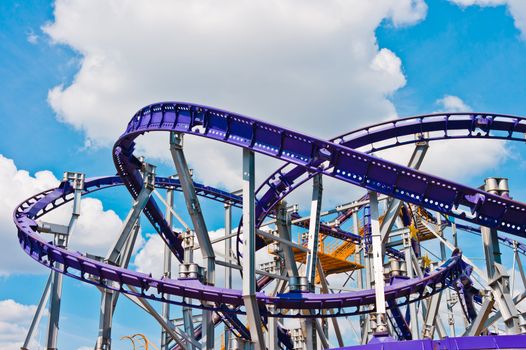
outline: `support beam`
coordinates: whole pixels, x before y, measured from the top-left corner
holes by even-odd
[[[323,187],[322,182],[322,174],[318,174],[313,177],[313,183],[310,218],[308,236],[308,252],[306,258],[306,272],[305,270],[308,286],[312,289],[315,283],[316,270],[318,255],[318,245],[319,237],[320,217]]]
[[[141,213],[147,204],[151,194],[155,187],[155,166],[147,163],[143,163],[143,186],[123,224],[120,234],[106,255],[105,261],[123,267],[128,265],[139,230],[138,221]],[[101,298],[99,324],[99,331],[95,347],[96,350],[111,350],[111,334],[113,314],[118,300],[119,293],[109,289],[102,289]]]
[[[47,281],[39,303],[27,334],[23,345],[20,350],[28,350],[31,341],[35,330],[38,326],[49,298],[52,280],[53,278],[53,270],[49,276]]]
[[[466,330],[464,336],[476,336],[480,335],[485,328],[485,324],[492,310],[493,306],[495,302],[492,296],[488,296],[484,301],[475,319]]]
[[[402,202],[402,201],[398,199],[392,198],[388,203],[386,210],[380,229],[382,239],[382,243],[385,245],[389,239],[389,234],[398,216]],[[419,169],[421,165],[429,147],[428,143],[426,141],[422,141],[417,143],[408,164],[408,167],[416,169]]]
[[[429,301],[423,327],[422,336],[425,339],[433,339],[435,328],[435,324],[436,324],[442,295],[442,291],[432,295]]]
[[[194,261],[193,249],[194,247],[194,237],[192,231],[189,230],[183,233],[183,243],[184,253],[183,264],[189,267]],[[193,338],[194,332],[193,312],[192,308],[188,306],[183,306],[183,319],[184,331],[188,336]],[[188,305],[192,305],[192,299],[184,298],[184,300]],[[202,330],[205,328],[209,328],[205,331],[210,332],[210,327],[207,326],[206,327],[203,320],[202,326]],[[203,318],[205,321],[207,316],[208,311],[203,310]],[[189,345],[189,349],[193,349],[190,343]]]
[[[496,311],[485,323],[484,328],[488,328],[489,327],[494,323],[498,321],[502,316],[502,315],[501,311]],[[526,299],[526,291],[524,291],[518,295],[516,295],[513,299],[514,304],[517,305]]]
[[[410,240],[410,236],[409,233],[404,233],[404,251],[405,259],[406,263],[407,277],[414,278],[415,276],[414,270],[412,262],[412,248]],[[418,325],[416,305],[415,303],[411,303],[408,305],[410,312],[410,324],[411,332],[413,339],[418,339],[419,335],[419,330]]]
[[[488,280],[495,302],[502,314],[505,327],[508,334],[517,334],[520,332],[519,323],[519,315],[516,306],[513,302],[509,282],[509,277],[501,264],[501,256],[498,237],[496,229],[485,227],[481,227],[481,235],[483,244]],[[485,178],[484,190],[493,194],[505,197],[509,197],[508,181],[504,178]]]
[[[261,350],[265,349],[265,345],[261,323],[261,319],[258,306],[256,299],[256,278],[255,273],[256,263],[255,259],[256,239],[255,216],[255,157],[253,152],[243,148],[243,237],[244,241],[243,252],[243,258],[244,262],[243,269],[242,294],[246,310],[248,325],[250,327],[251,341],[256,350]]]
[[[306,257],[305,272],[306,282],[309,290],[314,291],[315,285],[316,270],[318,258],[318,248],[319,236],[320,216],[323,190],[322,179],[322,174],[318,174],[313,177],[312,197],[307,245],[308,251]],[[316,330],[320,337],[324,337],[322,328],[315,319],[306,319],[304,324],[306,345],[308,349],[317,349],[317,343]]]
[[[179,346],[184,350],[189,349],[185,346],[185,342],[181,337],[185,336],[181,333],[178,334],[178,332],[175,327],[170,326],[170,324],[164,321],[163,317],[157,313],[157,312],[149,303],[146,299],[137,297],[133,295],[126,295],[130,300],[148,312],[162,327]],[[136,288],[130,285],[126,285],[133,293],[138,294],[138,292]],[[193,344],[196,348],[200,349],[200,344],[194,341],[193,340]],[[185,338],[186,341],[192,341],[192,338]]]
[[[215,256],[214,251],[208,235],[208,231],[206,225],[195,189],[189,168],[188,167],[185,156],[183,152],[183,135],[178,133],[172,132],[170,136],[170,149],[177,172],[189,214],[191,218],[198,241],[206,264],[207,272],[207,284],[213,285],[214,281],[215,263],[214,264]]]
[[[386,317],[386,307],[384,290],[385,286],[383,264],[383,256],[382,239],[380,234],[379,215],[377,193],[373,191],[369,191],[370,203],[371,228],[373,259],[374,282],[376,305],[376,321],[375,328],[373,329],[376,334],[387,334],[388,332]]]
[[[366,289],[366,281],[367,277],[364,275],[368,274],[367,268],[369,268],[365,262],[365,257],[364,255],[365,249],[363,249],[364,245],[364,240],[362,240],[361,246],[358,253],[359,263],[366,268],[358,270],[357,281],[358,288],[361,290]],[[369,323],[368,314],[360,314],[359,318],[361,333],[360,344],[365,344],[368,339],[368,331]],[[353,228],[353,232],[358,233],[359,231],[359,220],[357,210],[352,215]]]
[[[174,189],[168,187],[166,197],[166,207],[165,218],[168,225],[172,230],[173,224],[173,215],[172,211],[174,203]],[[168,245],[165,245],[163,255],[163,276],[166,278],[171,278],[172,268],[171,270],[172,258],[172,253]],[[163,327],[161,329],[161,350],[169,350],[169,335]],[[166,302],[162,304],[162,315],[164,322],[168,324],[170,321],[170,303]],[[170,300],[170,294],[164,294],[163,297],[168,301]]]
[[[187,208],[201,249],[202,255],[206,265],[206,283],[210,285],[215,285],[215,256],[206,225],[192,179],[183,150],[183,134],[172,132],[170,135],[170,150],[184,196]],[[203,331],[202,342],[206,345],[206,349],[213,349],[214,345],[214,326],[212,320],[212,312],[207,310],[203,310]]]
[[[439,313],[436,314],[436,318],[434,321],[434,326],[438,334],[439,338],[444,338],[446,335],[445,329],[442,322],[441,317]],[[424,274],[420,266],[417,258],[412,249],[410,251],[411,259],[414,271],[416,272],[416,276],[420,278],[424,278]],[[422,305],[421,303],[423,314],[427,315],[428,310],[425,303],[423,303]],[[426,288],[430,291],[431,291],[430,287]]]
[[[50,295],[51,298],[49,310],[49,318],[47,342],[47,350],[57,350],[58,339],[59,323],[62,292],[63,275],[56,271],[51,272],[52,280]],[[55,245],[62,248],[67,248],[70,236],[72,233],[80,215],[80,206],[82,190],[84,189],[84,182],[85,176],[81,173],[66,172],[64,175],[63,181],[71,182],[74,190],[73,209],[66,235],[59,234],[55,235]],[[56,263],[58,269],[63,270],[63,265],[59,263]]]
[[[320,261],[318,259],[317,265],[318,271],[320,278],[321,288],[321,292],[327,294],[329,293],[329,286],[324,272]],[[336,336],[338,343],[339,347],[343,347],[344,343],[341,331],[339,326],[338,319],[337,317],[330,317],[333,326],[334,332]],[[334,310],[330,308],[329,312],[334,315]]]
[[[232,229],[232,207],[230,203],[226,203],[224,206],[225,212],[225,236],[227,236],[231,233]],[[225,267],[225,288],[232,289],[232,267]],[[225,349],[229,349],[230,338],[231,334],[229,327],[225,323],[224,330],[224,341]],[[226,238],[225,241],[225,253],[224,251],[226,257],[231,257],[232,253],[232,242],[231,238]]]
[[[279,246],[282,252],[285,262],[287,274],[289,278],[298,278],[298,270],[292,249],[290,244],[286,244],[285,242],[293,243],[292,242],[290,230],[291,229],[290,220],[290,216],[287,210],[287,205],[285,201],[283,201],[278,204],[276,211],[276,224],[278,233],[280,240],[277,242],[280,242]]]

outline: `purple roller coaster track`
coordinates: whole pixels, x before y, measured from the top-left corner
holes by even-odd
[[[27,254],[52,271],[47,288],[51,295],[48,348],[56,348],[60,302],[61,275],[66,275],[96,286],[102,293],[99,337],[95,349],[111,349],[111,319],[119,293],[131,298],[151,314],[162,325],[162,349],[214,349],[214,326],[225,323],[225,348],[288,349],[338,347],[344,349],[526,349],[526,322],[519,305],[526,295],[514,295],[500,257],[500,246],[514,250],[522,277],[526,281],[519,257],[526,253],[526,247],[513,237],[526,238],[526,204],[510,199],[506,179],[488,178],[484,188],[472,188],[417,170],[430,141],[468,138],[526,142],[526,118],[486,113],[468,113],[434,114],[395,120],[360,129],[326,141],[223,110],[189,103],[165,102],[150,105],[137,112],[113,147],[113,159],[118,175],[86,179],[78,173],[68,173],[59,187],[37,194],[21,203],[13,213],[20,243]],[[79,212],[81,196],[123,184],[135,201],[118,239],[105,258],[68,250],[68,240]],[[243,150],[243,193],[232,193],[193,182],[183,154],[182,138],[184,134],[199,136],[236,146]],[[127,268],[137,231],[138,219],[142,212],[165,242],[165,277],[157,278]],[[199,204],[199,197],[223,203],[229,216],[231,208],[242,209],[242,220],[234,231],[228,222],[224,242],[236,237],[234,253],[227,251],[224,262],[216,259]],[[345,289],[327,285],[321,246],[330,239],[350,248],[362,268],[357,273],[357,288]],[[155,177],[155,168],[134,154],[135,139],[148,132],[168,132],[177,177]],[[367,190],[367,196],[328,212],[339,214],[334,221],[321,221],[322,176],[331,177]],[[463,255],[457,244],[446,240],[445,229],[481,234],[487,270],[483,271]],[[310,215],[306,219],[286,208],[285,197],[310,180],[314,183]],[[285,164],[254,189],[254,153],[280,159]],[[193,228],[181,233],[174,231],[172,221],[175,214],[172,205],[174,191],[184,194]],[[410,144],[416,145],[411,164],[404,166],[376,157],[373,152]],[[338,320],[358,317],[361,330],[357,346],[345,347]],[[215,285],[215,264],[230,271],[234,268],[242,271],[242,290],[233,289],[231,281],[223,288]],[[69,202],[75,203],[71,222],[66,226],[42,222],[43,216]],[[270,272],[255,267],[255,251],[276,246],[276,268]],[[440,244],[442,256],[429,266],[419,250],[425,234]],[[441,297],[448,295],[449,326],[448,333],[440,319]],[[295,225],[307,229],[305,242],[293,242],[290,228]],[[170,275],[170,254],[182,263],[178,279]],[[171,319],[169,305],[181,306],[181,326]],[[464,325],[460,335],[454,320],[454,306],[464,315]],[[194,264],[191,251],[201,249],[205,267]],[[158,314],[147,300],[163,302],[163,315]],[[285,325],[290,318],[302,326],[294,330]],[[297,265],[298,250],[306,253],[305,261]],[[195,319],[191,309],[202,309],[201,319]],[[332,341],[328,331],[328,323],[334,326]],[[54,234],[52,242],[45,239],[44,233]],[[156,190],[169,193],[165,201]],[[475,273],[482,282],[475,288]],[[352,229],[343,224],[352,218]],[[449,257],[444,254],[447,246],[452,252]],[[168,208],[162,211],[159,200]],[[192,242],[195,235],[199,248]],[[263,290],[273,285],[274,291]]]

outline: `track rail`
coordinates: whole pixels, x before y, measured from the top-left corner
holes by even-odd
[[[15,210],[14,219],[18,229],[19,240],[26,253],[43,265],[72,277],[91,284],[154,300],[165,301],[161,294],[168,294],[178,297],[212,302],[219,306],[208,308],[216,311],[242,314],[243,301],[241,291],[231,290],[205,285],[195,279],[157,279],[145,274],[121,268],[89,258],[84,255],[55,246],[52,242],[48,242],[38,233],[36,220],[43,215],[59,207],[72,199],[72,188],[64,181],[58,188],[44,192],[28,199]],[[284,314],[279,313],[266,315],[280,317],[330,317],[359,314],[370,311],[363,306],[374,307],[375,298],[373,289],[356,292],[333,294],[289,293],[271,297],[261,293],[257,293],[257,299],[261,306],[273,306],[277,309],[320,310],[335,309],[340,311],[330,314],[314,313],[310,315],[303,315],[290,313]],[[450,285],[463,271],[463,263],[460,255],[455,255],[436,271],[422,279],[417,278],[404,281],[385,288],[386,298],[390,300],[400,299],[396,303],[402,305],[424,298]],[[83,195],[123,184],[118,177],[86,179]],[[177,180],[158,178],[157,186],[179,189]],[[214,199],[220,201],[240,199],[233,196],[218,196],[214,190]],[[181,300],[169,300],[172,304],[187,305]],[[137,293],[126,287],[128,285],[138,288]],[[64,268],[58,269],[56,263],[62,264]],[[201,305],[190,305],[197,308],[205,308]],[[202,193],[206,198],[210,195]]]
[[[526,133],[526,120],[520,117],[486,114],[460,114],[432,115],[402,119],[365,128],[325,141],[234,113],[195,104],[168,102],[150,105],[140,110],[128,124],[125,132],[114,145],[113,156],[118,176],[90,179],[85,184],[84,195],[106,188],[124,184],[135,199],[143,185],[139,161],[133,154],[136,138],[147,132],[180,132],[223,142],[282,160],[286,163],[258,189],[257,214],[258,225],[269,215],[276,203],[315,174],[319,173],[466,221],[518,236],[526,237],[526,204],[504,198],[377,158],[369,153],[422,140],[466,138],[480,138],[524,141]],[[243,314],[243,300],[240,291],[208,286],[194,279],[156,279],[148,275],[110,265],[55,246],[50,242],[46,242],[38,232],[35,220],[72,199],[72,188],[64,181],[59,187],[33,196],[17,207],[14,213],[20,244],[31,257],[47,267],[88,283],[155,300],[166,301],[161,295],[166,294],[181,298],[168,301],[178,305],[185,305],[183,298],[212,302],[214,306],[208,308],[219,312]],[[259,292],[256,297],[260,306],[272,306],[276,309],[312,310],[312,313],[277,313],[263,315],[273,317],[331,317],[360,314],[374,311],[374,289],[356,292],[333,294],[319,294],[294,292],[271,297]],[[398,306],[422,299],[451,285],[466,270],[460,254],[456,253],[439,268],[423,278],[410,279],[389,285],[385,289],[386,301]],[[167,224],[155,200],[151,197],[144,210],[145,215],[175,255],[181,261],[183,251],[180,239]],[[207,186],[196,185],[198,195],[239,206],[241,198]],[[176,179],[156,178],[158,186],[178,188]],[[358,242],[361,237],[345,232],[331,230],[333,234]],[[417,140],[406,138],[414,133],[422,136]],[[137,288],[138,293],[126,288],[127,284]],[[332,313],[321,313],[328,309],[337,310]],[[56,262],[61,263],[64,267],[58,270]],[[201,308],[206,306],[194,304],[189,306]],[[265,244],[260,239],[258,248]]]

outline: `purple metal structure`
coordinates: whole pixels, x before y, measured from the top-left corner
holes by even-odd
[[[58,187],[33,196],[19,205],[13,213],[20,243],[28,255],[54,271],[97,286],[106,293],[106,311],[101,314],[101,332],[96,349],[111,349],[111,333],[107,333],[118,294],[123,293],[147,306],[147,299],[181,306],[188,311],[184,333],[170,324],[169,315],[157,318],[165,330],[167,339],[163,348],[214,348],[213,325],[223,322],[239,342],[229,342],[229,348],[253,347],[257,349],[296,348],[289,330],[274,321],[289,318],[300,319],[306,347],[329,348],[329,339],[319,320],[360,315],[363,329],[361,345],[344,349],[526,349],[526,325],[516,305],[526,296],[513,297],[495,252],[500,251],[496,246],[486,258],[494,273],[487,275],[488,293],[475,294],[475,301],[481,304],[477,317],[469,282],[473,268],[454,245],[451,257],[442,256],[442,262],[430,271],[421,271],[418,253],[406,242],[401,249],[389,238],[390,226],[382,236],[378,213],[371,209],[378,207],[377,193],[389,199],[386,207],[397,213],[402,203],[435,212],[437,236],[442,245],[449,244],[440,232],[446,226],[479,233],[484,226],[501,242],[524,255],[526,246],[507,237],[495,235],[497,231],[526,238],[526,204],[512,200],[507,193],[490,192],[465,186],[373,156],[373,152],[408,144],[462,138],[476,138],[526,141],[526,118],[480,113],[435,114],[397,120],[368,127],[325,141],[230,112],[194,104],[168,102],[150,105],[138,111],[112,149],[118,176],[87,179],[82,184],[81,195],[120,185],[125,185],[135,202],[121,240],[106,259],[96,259],[88,255],[68,250],[66,245],[46,241],[40,233],[45,232],[66,236],[65,231],[44,230],[40,218],[47,213],[78,197],[79,190],[66,179]],[[291,192],[319,173],[369,190],[370,196],[364,197],[334,224],[311,218],[318,221],[320,234],[364,246],[365,239],[354,229],[352,233],[342,227],[343,222],[362,209],[367,211],[371,239],[361,254],[367,270],[365,278],[360,271],[361,290],[336,293],[315,293],[315,286],[303,284],[294,262],[286,261],[288,270],[278,276],[253,271],[242,278],[255,284],[256,291],[214,287],[215,258],[210,250],[206,274],[188,258],[188,238],[175,232],[151,193],[156,188],[184,192],[201,250],[209,243],[196,196],[222,202],[225,206],[241,208],[252,202],[255,207],[253,217],[246,215],[238,227],[237,242],[237,265],[253,263],[255,250],[265,247],[274,239],[285,251],[293,245],[289,238],[278,238],[262,231],[264,220],[276,218],[276,208]],[[246,185],[242,196],[192,182],[183,171],[178,171],[179,179],[156,177],[154,171],[134,154],[134,139],[147,132],[168,132],[182,139],[180,135],[189,134],[223,142],[242,148],[246,165],[257,152],[286,162],[254,192],[253,176],[244,176]],[[123,247],[133,245],[131,230],[142,211],[183,267],[179,278],[156,278],[126,268],[129,260]],[[448,337],[436,322],[441,295],[453,290],[459,294],[459,304],[475,315],[467,320],[466,337]],[[407,276],[390,275],[382,288],[385,260],[406,264]],[[508,335],[488,334],[490,318],[498,319],[500,315],[504,321]],[[241,253],[243,243],[239,234],[243,228],[246,240],[252,226],[256,248]],[[194,328],[191,309],[203,309],[203,317],[212,317],[205,324]],[[412,323],[409,310],[418,306],[422,309],[424,332],[420,334],[414,312]],[[277,284],[285,283],[269,295],[261,290],[277,277]],[[185,160],[172,153],[178,169],[184,169]],[[264,326],[269,336],[267,345],[261,343]],[[443,219],[455,218],[481,227],[458,223]],[[227,259],[223,266],[233,267],[232,260]],[[238,318],[247,316],[248,326]],[[289,220],[300,220],[294,212]],[[433,340],[435,328],[440,339]],[[57,348],[55,339],[48,347]],[[339,346],[343,346],[341,337],[337,334]],[[405,316],[400,309],[407,304]],[[403,241],[410,242],[406,231]],[[244,175],[252,171],[244,167]]]

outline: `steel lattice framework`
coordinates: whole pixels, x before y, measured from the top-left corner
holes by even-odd
[[[468,138],[526,142],[526,118],[484,113],[435,114],[395,120],[360,129],[326,141],[231,112],[189,103],[167,102],[150,105],[137,112],[113,147],[113,155],[117,176],[84,179],[82,174],[68,172],[59,187],[35,195],[19,205],[13,213],[20,243],[28,255],[52,270],[41,304],[51,295],[48,349],[56,348],[62,274],[96,286],[102,291],[100,325],[96,349],[111,349],[111,319],[119,294],[123,293],[149,312],[163,327],[162,349],[214,348],[214,326],[224,322],[228,348],[327,348],[331,345],[325,320],[331,320],[340,348],[344,345],[337,319],[360,314],[362,344],[351,349],[509,349],[526,348],[526,323],[518,305],[526,295],[514,296],[500,260],[500,245],[511,248],[516,253],[520,271],[525,279],[519,256],[526,253],[526,246],[509,237],[526,237],[526,205],[509,197],[506,179],[488,179],[484,189],[471,188],[418,170],[430,141]],[[80,212],[80,197],[100,190],[125,185],[135,201],[118,239],[104,258],[68,250],[68,240]],[[199,136],[233,145],[243,150],[243,193],[231,193],[193,182],[183,151],[184,134]],[[165,242],[165,277],[157,278],[127,268],[137,233],[140,213],[147,218]],[[359,280],[360,290],[330,292],[318,249],[328,237],[342,242],[338,251],[358,255]],[[148,132],[166,132],[170,134],[170,147],[178,177],[156,177],[155,168],[134,154],[135,139]],[[333,221],[321,221],[322,175],[367,189],[367,196],[328,212],[338,214]],[[216,258],[199,203],[199,197],[223,203],[226,209],[226,239],[228,252],[225,261]],[[482,235],[487,271],[482,271],[463,256],[458,246],[446,240],[442,232],[448,227]],[[466,313],[467,327],[463,337],[448,337],[438,316],[442,294],[459,294],[458,303]],[[288,210],[284,200],[290,193],[310,180],[313,184],[310,216],[303,218],[295,211]],[[173,230],[173,191],[184,194],[193,227],[181,233]],[[256,189],[254,158],[255,152],[281,160],[285,163]],[[373,152],[415,143],[415,151],[407,167],[374,156]],[[282,263],[279,271],[267,272],[255,269],[255,251],[277,244],[276,260]],[[442,258],[426,271],[418,240],[435,239],[440,242]],[[215,285],[215,264],[242,270],[242,290],[233,289],[231,271],[225,288]],[[70,201],[74,202],[72,218],[68,226],[45,223],[40,217]],[[170,318],[170,304],[182,307],[184,331],[175,326]],[[232,230],[231,207],[243,209],[243,217],[236,230]],[[193,262],[194,236],[198,241],[205,267],[198,266]],[[472,270],[486,281],[486,294],[474,287],[471,276]],[[292,225],[308,231],[303,242],[292,242]],[[302,328],[295,331],[285,328],[281,321],[289,318],[300,319]],[[172,278],[170,267],[171,254],[181,262],[179,278]],[[489,327],[499,319],[503,321],[506,335],[490,334]],[[163,302],[163,315],[158,315],[147,299]],[[294,257],[301,253],[305,262],[304,270],[298,268]],[[230,258],[230,238],[237,236],[234,257]],[[191,309],[202,309],[201,321],[194,321]],[[54,241],[47,241],[41,233],[54,233]],[[272,282],[276,285],[274,292],[263,292]],[[449,258],[444,254],[446,245],[453,251]],[[167,190],[166,201],[156,190]],[[351,231],[343,225],[348,219],[353,225]],[[161,211],[159,200],[168,208]],[[24,349],[34,329],[32,325]]]

